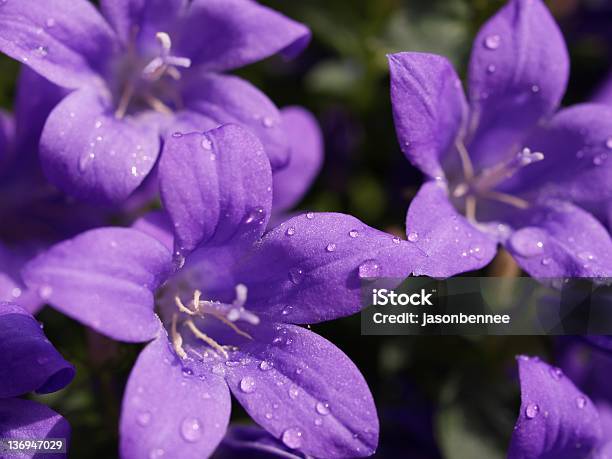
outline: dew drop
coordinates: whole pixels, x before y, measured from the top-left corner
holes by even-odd
[[[326,246],[326,251],[329,252],[334,252],[336,249],[336,245],[335,243],[331,243]]]
[[[413,231],[412,231],[408,234],[407,239],[408,241],[413,243],[418,241],[419,237],[417,232]]]
[[[294,285],[298,285],[302,282],[304,273],[302,269],[296,268],[294,268],[289,271],[288,275],[289,279]]]
[[[137,177],[138,175],[137,167],[136,166],[132,166],[131,168],[131,172],[132,176]]]
[[[80,172],[84,172],[89,166],[94,159],[96,155],[92,152],[85,154],[80,157],[78,165],[78,168]]]
[[[294,385],[292,385],[289,390],[288,392],[289,396],[291,399],[295,399],[298,397],[299,393],[299,389]]]
[[[273,365],[274,364],[270,361],[264,360],[263,359],[259,365],[260,370],[265,371],[272,369]]]
[[[266,211],[262,208],[264,207],[257,206],[257,207],[252,208],[247,215],[244,220],[246,224],[251,224],[256,223],[261,224],[265,218]]]
[[[165,455],[165,451],[163,449],[159,448],[155,448],[155,449],[150,450],[149,455],[149,459],[157,459],[161,458]]]
[[[353,229],[348,232],[350,233],[348,233],[351,238],[357,238],[359,235],[358,231],[354,229]]]
[[[520,255],[526,257],[532,257],[541,254],[544,249],[544,242],[538,238],[541,236],[539,231],[534,229],[526,228],[516,232],[511,236],[510,241],[513,249]]]
[[[540,91],[540,87],[537,85],[535,84],[531,86],[531,91],[534,93],[538,93]]]
[[[55,26],[56,22],[54,18],[48,18],[45,23],[48,28],[51,28]]]
[[[484,46],[488,49],[493,50],[497,49],[500,45],[501,41],[501,37],[499,35],[495,34],[494,35],[490,35],[485,38],[484,42]]]
[[[21,296],[22,292],[22,291],[20,288],[16,287],[12,289],[11,294],[13,298],[18,298]]]
[[[540,410],[539,406],[537,404],[529,403],[526,408],[525,411],[525,416],[529,419],[534,419],[538,414]]]
[[[137,422],[140,426],[144,427],[150,424],[151,418],[151,413],[147,411],[146,411],[139,413],[137,417]]]
[[[38,295],[44,300],[45,300],[49,299],[53,292],[53,290],[51,286],[47,285],[42,285],[38,290]]]
[[[283,309],[281,313],[281,314],[285,316],[290,314],[292,312],[293,308],[293,307],[289,305],[284,308]]]
[[[552,368],[550,368],[550,373],[553,379],[557,380],[561,380],[563,376],[563,372],[560,368],[554,367]]]
[[[329,405],[329,403],[323,402],[318,402],[315,407],[317,413],[323,416],[327,416],[330,412]]]
[[[312,220],[314,218],[314,214],[313,212],[309,212],[307,213],[306,214],[306,218]]]
[[[201,146],[204,150],[209,151],[212,149],[212,143],[208,138],[204,137],[201,142]]]
[[[300,429],[296,428],[289,428],[284,431],[281,437],[282,442],[289,448],[294,449],[299,448],[302,444],[302,433]]]
[[[576,405],[579,409],[583,409],[586,407],[587,403],[586,397],[580,396],[576,398]]]
[[[172,134],[172,137],[176,138],[180,138],[184,135],[180,132],[176,131]]]
[[[380,272],[380,265],[374,260],[367,260],[360,264],[358,268],[358,273],[359,277],[363,279],[368,278],[374,278],[379,276]]]
[[[292,236],[294,235],[296,231],[294,227],[291,227],[286,230],[286,235],[288,236]]]
[[[401,238],[400,238],[396,236],[392,238],[392,242],[396,244],[400,244],[401,242]]]
[[[44,46],[41,45],[36,48],[35,51],[38,56],[43,57],[47,56],[48,52],[48,48]]]
[[[272,419],[273,416],[272,413],[268,412],[269,413],[265,413],[265,418],[269,420]]]
[[[317,417],[314,422],[315,425],[317,426],[321,426],[323,422],[323,419],[318,417]]]
[[[552,259],[548,257],[544,257],[543,259],[542,257],[541,264],[544,266],[549,266],[552,261]]]
[[[487,66],[487,71],[489,74],[493,74],[496,70],[496,66],[492,64],[491,64]]]
[[[203,429],[202,425],[200,420],[196,418],[187,418],[183,420],[180,429],[181,435],[185,441],[190,442],[196,442],[201,438]]]
[[[262,124],[266,127],[270,128],[270,127],[274,126],[274,122],[273,118],[267,116],[262,118]]]
[[[247,393],[251,393],[255,391],[255,385],[256,385],[255,381],[252,377],[248,376],[245,376],[240,382],[240,388],[242,392]]]

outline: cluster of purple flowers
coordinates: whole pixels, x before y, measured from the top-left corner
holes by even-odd
[[[612,107],[601,102],[558,109],[568,80],[569,59],[561,33],[541,0],[512,0],[487,22],[476,36],[469,69],[467,98],[452,65],[442,56],[409,52],[390,55],[391,95],[397,133],[403,153],[427,178],[406,214],[406,239],[375,230],[350,215],[328,213],[290,214],[317,175],[323,156],[321,133],[313,116],[301,107],[278,108],[248,81],[225,73],[278,53],[291,57],[307,45],[310,35],[308,28],[250,0],[100,0],[100,10],[84,0],[0,0],[0,50],[23,64],[13,116],[0,113],[0,216],[0,300],[13,302],[0,304],[0,438],[68,438],[68,423],[46,407],[16,397],[26,393],[58,391],[69,383],[75,371],[53,348],[32,316],[45,303],[105,336],[124,342],[145,343],[125,389],[120,422],[120,453],[122,458],[206,458],[219,448],[232,457],[260,452],[333,458],[370,456],[377,449],[379,428],[374,399],[360,371],[338,347],[301,325],[323,322],[359,312],[361,280],[379,277],[402,278],[412,275],[444,277],[485,267],[502,245],[528,274],[537,278],[612,277]],[[522,404],[509,452],[511,459],[604,457],[612,449],[611,399],[595,388],[588,399],[560,370],[533,358],[519,357]],[[230,427],[231,393],[261,428]],[[122,226],[104,226],[134,212],[143,216]],[[162,210],[142,211],[159,202]]]

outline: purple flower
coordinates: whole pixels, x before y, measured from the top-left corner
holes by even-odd
[[[544,458],[567,459],[581,459],[586,458],[603,459],[612,453],[612,400],[600,400],[596,403],[573,384],[560,368],[550,366],[536,358],[522,356],[518,358],[521,387],[521,403],[520,412],[513,433],[508,456],[509,459],[529,459]],[[608,362],[607,377],[609,378],[610,367]]]
[[[161,196],[167,214],[151,214],[132,228],[103,228],[87,232],[55,246],[31,262],[23,272],[28,286],[46,291],[50,305],[113,339],[134,342],[152,341],[141,354],[130,377],[124,397],[121,421],[121,452],[125,459],[168,455],[187,458],[210,455],[226,432],[230,411],[229,389],[255,421],[288,447],[319,457],[367,456],[373,453],[378,440],[378,421],[372,397],[364,379],[349,358],[327,340],[296,324],[315,323],[355,313],[360,309],[360,280],[373,276],[406,277],[410,244],[370,228],[350,215],[309,213],[290,219],[264,234],[271,210],[272,176],[269,161],[257,139],[241,127],[229,125],[207,132],[172,136],[165,144],[159,168]]]
[[[291,149],[291,155],[288,165],[284,168],[273,173],[273,210],[275,214],[283,214],[296,206],[306,193],[322,167],[324,152],[322,133],[317,121],[311,113],[299,106],[292,106],[281,109],[281,116]]]
[[[0,302],[0,366],[2,373],[0,380],[0,437],[4,439],[19,439],[28,440],[50,438],[63,438],[70,440],[70,426],[65,419],[47,407],[35,402],[17,397],[32,392],[43,394],[58,391],[70,383],[75,373],[74,367],[67,362],[63,358],[46,338],[38,322],[28,313],[20,307],[12,303]]]
[[[71,201],[44,178],[38,159],[38,140],[48,113],[63,96],[62,90],[25,67],[19,77],[14,117],[6,113],[0,113],[0,219],[3,223],[0,227],[0,300],[14,301],[32,313],[42,303],[37,293],[26,289],[20,278],[19,272],[24,263],[39,250],[57,241],[73,235],[87,228],[101,224],[103,212]]]
[[[507,249],[526,272],[538,278],[611,276],[612,270],[612,243],[609,233],[595,217],[603,218],[612,196],[612,141],[612,109],[603,105],[581,104],[555,112],[564,93],[568,76],[568,56],[560,31],[541,0],[510,0],[480,31],[475,40],[469,67],[469,98],[465,97],[460,80],[446,58],[431,54],[405,53],[390,55],[391,91],[396,128],[401,147],[408,159],[426,175],[427,180],[411,204],[406,221],[408,240],[414,242],[427,256],[414,273],[444,276],[485,266],[495,254],[498,242]]]
[[[289,151],[278,110],[268,98],[244,80],[219,73],[246,65],[279,52],[292,56],[307,44],[310,34],[306,27],[250,0],[211,0],[101,1],[101,14],[86,0],[49,0],[42,9],[36,0],[4,1],[0,5],[0,50],[24,63],[55,84],[73,90],[49,115],[41,140],[41,162],[50,181],[74,197],[95,202],[121,202],[137,188],[155,165],[165,133],[177,130],[207,130],[225,123],[241,123],[252,129],[264,143],[272,165],[275,169],[287,163]]]

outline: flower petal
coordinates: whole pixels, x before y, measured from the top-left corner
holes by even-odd
[[[257,426],[245,425],[230,425],[226,435],[219,447],[215,453],[215,457],[222,459],[268,459],[272,456],[288,459],[302,459],[302,455],[293,454],[282,442],[272,436],[266,431]]]
[[[15,59],[29,66],[35,71],[58,85],[68,88],[76,88],[88,84],[100,84],[101,76],[105,71],[109,60],[117,50],[117,44],[114,32],[89,1],[81,0],[47,0],[43,9],[37,0],[5,1],[0,8],[0,50]]]
[[[159,211],[153,211],[149,212],[135,222],[132,226],[132,228],[142,231],[160,242],[170,250],[174,250],[172,225],[166,212],[161,210]]]
[[[446,58],[432,54],[406,53],[388,55],[391,78],[391,97],[396,131],[401,149],[414,166],[430,177],[440,177],[444,175],[439,160],[453,145],[456,138],[460,133],[468,108],[460,81],[452,65]]]
[[[7,166],[11,161],[14,155],[15,147],[15,126],[13,118],[10,114],[2,110],[0,113],[0,174],[5,173]]]
[[[61,416],[46,406],[33,401],[15,398],[0,399],[0,432],[5,439],[35,440],[44,439],[65,439],[69,446],[71,430],[69,423]],[[39,453],[34,456],[38,459],[58,459],[67,457],[67,454],[45,454]],[[14,456],[11,453],[10,457],[24,458],[33,456]]]
[[[303,328],[291,325],[275,325],[267,324],[255,327],[254,340],[240,346],[239,354],[246,356],[251,363],[227,367],[225,373],[230,389],[254,420],[291,449],[298,449],[307,454],[327,458],[360,457],[372,455],[377,447],[379,426],[373,398],[363,376],[347,356],[329,341]]]
[[[303,197],[321,169],[323,158],[323,141],[321,129],[313,115],[305,109],[296,106],[283,108],[281,112],[283,125],[291,148],[290,163],[284,168],[273,173],[273,212],[280,212],[288,210],[296,205]]]
[[[121,456],[127,458],[172,457],[184,459],[209,457],[224,436],[228,424],[231,406],[228,388],[223,378],[209,372],[198,377],[186,373],[181,363],[173,351],[166,335],[162,334],[142,351],[131,373],[123,400],[120,424],[121,441],[120,448]]]
[[[76,373],[74,367],[63,358],[46,338],[39,323],[25,310],[13,303],[0,302],[0,366],[4,374],[0,380],[0,398],[14,397],[34,391],[41,393],[54,392],[61,389],[70,383]]]
[[[521,404],[519,416],[513,433],[508,456],[509,459],[555,458],[572,459],[582,459],[588,456],[590,451],[597,445],[602,434],[599,416],[593,403],[566,377],[561,374],[554,368],[536,358],[519,357],[519,368],[521,387]]]
[[[497,242],[493,234],[486,234],[474,226],[464,217],[457,212],[450,201],[447,190],[441,182],[430,181],[424,184],[410,205],[406,220],[406,229],[408,237],[420,252],[419,262],[414,264],[414,274],[440,278],[449,277],[458,273],[479,269],[487,265],[495,255]]]
[[[68,90],[54,84],[27,67],[22,66],[18,80],[15,107],[17,147],[20,156],[30,156],[38,165],[38,157],[37,153],[41,133],[47,118],[54,107],[68,94]]]
[[[254,248],[234,269],[232,278],[248,287],[248,308],[257,314],[271,320],[295,323],[315,323],[353,314],[361,309],[361,282],[368,278],[390,277],[402,280],[411,273],[415,257],[420,257],[420,253],[409,243],[391,235],[374,229],[349,215],[330,213],[309,213],[293,218],[270,230]]]
[[[38,290],[42,297],[63,313],[114,339],[131,342],[147,341],[156,335],[160,326],[159,321],[153,311],[155,291],[166,277],[171,266],[171,252],[159,242],[138,230],[119,228],[102,228],[85,232],[74,238],[57,244],[30,262],[24,270],[23,275],[27,286]]]
[[[292,20],[269,8],[250,0],[195,0],[191,2],[188,15],[175,26],[180,33],[177,46],[177,55],[185,55],[191,58],[194,65],[202,66],[208,70],[221,71],[238,68],[263,59],[280,52],[288,57],[292,57],[303,49],[310,41],[310,31],[306,26]],[[197,40],[192,39],[195,33]]]
[[[141,183],[154,166],[159,150],[159,135],[154,127],[130,117],[119,119],[115,117],[109,100],[91,89],[87,88],[72,93],[63,100],[51,113],[43,130],[40,147],[41,160],[46,174],[51,182],[68,194],[76,198],[96,203],[118,203],[126,199]]]
[[[176,20],[178,15],[187,4],[186,0],[100,0],[100,7],[104,16],[113,27],[119,37],[126,44],[135,38],[133,34],[137,31],[139,40],[152,42],[156,33],[162,31],[169,31],[172,24]]]
[[[612,107],[596,104],[580,104],[560,111],[549,123],[536,131],[524,144],[532,150],[544,153],[545,159],[519,171],[503,189],[512,194],[525,194],[533,199],[555,198],[570,201],[591,211],[603,219],[612,200]]]
[[[162,200],[174,226],[177,250],[190,251],[201,245],[224,245],[235,238],[251,243],[258,239],[265,229],[270,213],[272,197],[271,187],[272,181],[269,162],[259,141],[246,129],[233,125],[227,125],[202,134],[196,133],[169,137],[165,144],[159,168]]]
[[[266,95],[247,81],[235,76],[206,73],[201,73],[184,77],[182,90],[183,98],[186,102],[186,108],[216,121],[218,125],[232,123],[243,125],[247,127],[255,133],[263,144],[273,169],[284,167],[289,162],[290,147],[278,109]],[[205,127],[198,130],[207,130]]]
[[[562,34],[550,13],[541,0],[511,0],[483,26],[475,39],[469,69],[469,94],[472,111],[470,126],[477,126],[470,145],[470,157],[479,169],[496,164],[512,153],[511,148],[520,148],[520,143],[529,130],[535,127],[538,121],[551,114],[558,106],[565,91],[569,72],[569,57]]]
[[[511,224],[516,230],[506,242],[505,247],[514,257],[520,266],[532,276],[538,278],[593,277],[612,277],[612,240],[608,232],[597,219],[584,210],[567,202],[550,202],[522,211],[515,212]]]

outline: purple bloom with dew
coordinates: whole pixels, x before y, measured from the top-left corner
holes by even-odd
[[[13,303],[0,302],[0,366],[2,373],[0,380],[0,438],[7,439],[32,440],[50,438],[63,438],[69,441],[70,433],[70,426],[64,418],[47,407],[36,402],[18,397],[33,392],[44,394],[59,391],[71,382],[75,373],[74,367],[63,358],[45,336],[39,323],[25,310]],[[24,454],[10,457],[31,457]]]
[[[586,277],[607,277],[612,273],[612,242],[609,233],[596,217],[603,219],[612,195],[612,110],[605,105],[583,104],[556,111],[565,90],[568,74],[568,56],[561,32],[541,0],[511,0],[482,27],[475,40],[469,67],[469,98],[465,97],[459,78],[449,62],[441,56],[417,53],[390,54],[391,92],[396,128],[401,147],[408,159],[425,174],[427,180],[411,203],[406,220],[408,240],[414,242],[426,256],[416,274],[447,275],[484,267],[495,254],[498,242],[506,248],[525,271],[537,278]]]
[[[520,412],[513,432],[508,455],[508,459],[529,459],[544,458],[567,459],[581,459],[586,458],[603,459],[612,453],[612,399],[595,402],[578,388],[570,378],[559,368],[551,366],[536,357],[519,356],[518,360],[521,389],[521,401]],[[608,376],[611,369],[608,363]]]
[[[104,211],[93,209],[69,199],[56,188],[48,183],[41,169],[38,157],[38,141],[47,115],[64,94],[61,89],[24,67],[19,78],[14,115],[0,112],[0,221],[0,300],[14,301],[32,313],[41,305],[42,300],[37,293],[27,289],[20,278],[19,272],[24,263],[38,251],[60,240],[102,223]]]
[[[121,421],[121,451],[123,458],[160,457],[202,458],[212,453],[225,434],[230,414],[230,390],[258,424],[289,448],[320,457],[364,457],[375,452],[378,436],[378,420],[372,396],[362,375],[348,357],[327,340],[297,325],[315,323],[359,312],[361,280],[378,276],[403,278],[411,271],[406,265],[412,245],[371,228],[352,217],[343,214],[307,213],[288,220],[264,234],[272,208],[272,172],[262,145],[254,135],[234,124],[209,131],[173,136],[165,144],[159,167],[161,196],[166,214],[150,214],[132,228],[103,228],[90,231],[59,244],[29,263],[22,275],[31,288],[45,289],[51,306],[114,339],[133,342],[151,341],[141,354],[130,377],[124,397]]]
[[[290,56],[302,50],[311,35],[306,27],[250,0],[163,0],[146,2],[134,0],[102,0],[100,12],[87,0],[50,0],[42,7],[34,0],[0,2],[0,50],[25,64],[57,85],[72,90],[49,115],[40,141],[42,165],[51,182],[74,197],[94,202],[115,203],[123,201],[137,188],[153,169],[167,133],[177,130],[207,130],[226,123],[244,124],[254,131],[264,144],[273,168],[282,167],[288,162],[289,150],[278,110],[264,94],[242,79],[220,73],[246,65],[279,52]]]

